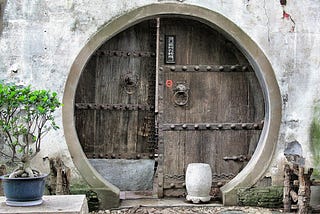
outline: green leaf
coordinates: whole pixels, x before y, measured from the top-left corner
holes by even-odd
[[[30,86],[18,86],[14,84],[5,84],[0,81],[0,134],[3,135],[4,143],[8,148],[12,150],[12,154],[17,154],[17,152],[32,152],[31,150],[27,151],[24,151],[28,143],[35,142],[42,139],[42,135],[52,128],[55,130],[59,128],[55,123],[53,113],[58,108],[62,105],[57,98],[57,93],[45,89],[39,90],[32,90]],[[24,136],[30,136],[29,141],[23,141],[28,138]]]

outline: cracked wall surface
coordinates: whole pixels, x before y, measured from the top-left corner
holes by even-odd
[[[45,0],[7,0],[3,18],[3,29],[0,39],[0,67],[1,79],[26,85],[32,84],[39,88],[47,88],[58,92],[59,96],[62,98],[66,81],[73,61],[81,49],[97,31],[116,17],[120,16],[133,9],[147,5],[157,3],[174,2],[178,4],[189,4],[209,9],[223,15],[233,22],[254,40],[268,58],[274,70],[281,91],[283,114],[276,154],[273,158],[273,163],[266,176],[272,176],[274,185],[282,182],[282,168],[284,160],[283,151],[288,142],[296,140],[301,143],[307,166],[314,166],[310,146],[309,132],[313,117],[314,105],[319,102],[320,82],[319,70],[320,66],[320,4],[312,0],[305,0],[303,4],[298,1],[267,1],[241,0],[237,1],[221,0],[188,0],[180,1],[138,0],[134,1],[126,0],[112,0],[108,1],[100,0],[59,0],[55,1]],[[47,156],[61,156],[68,165],[74,169],[74,174],[77,174],[70,157],[62,128],[57,132],[51,132],[46,136],[40,158]],[[63,127],[61,111],[56,113],[58,125]],[[45,168],[47,164],[43,163],[39,167]]]

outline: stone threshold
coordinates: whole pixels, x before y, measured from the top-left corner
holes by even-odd
[[[183,198],[167,198],[159,199],[151,198],[148,198],[144,199],[131,199],[121,200],[121,203],[119,209],[131,208],[136,207],[193,207],[197,206],[202,207],[223,207],[222,203],[220,203],[216,201],[211,201],[207,203],[202,203],[196,204],[189,202],[188,202]]]

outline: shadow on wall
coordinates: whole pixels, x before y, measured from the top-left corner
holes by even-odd
[[[4,10],[7,0],[0,0],[0,35],[2,34],[3,26],[3,20]]]

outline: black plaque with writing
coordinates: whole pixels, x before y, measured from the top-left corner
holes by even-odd
[[[176,56],[176,37],[173,35],[166,35],[165,38],[165,63],[168,64],[175,64]]]

